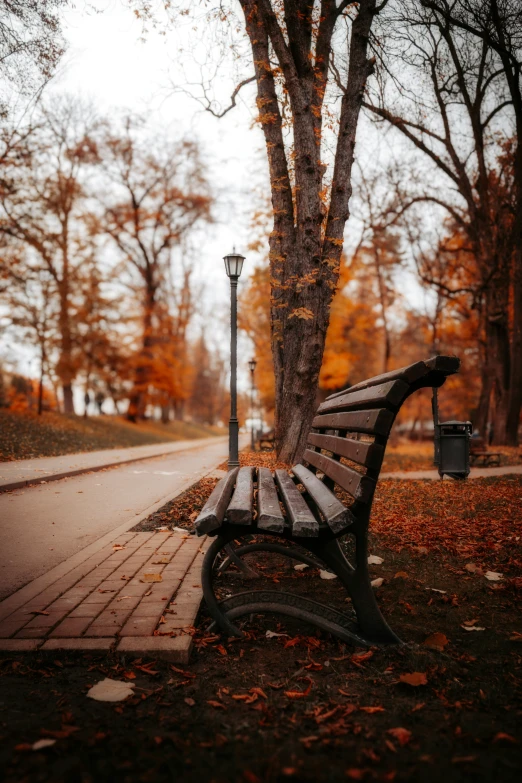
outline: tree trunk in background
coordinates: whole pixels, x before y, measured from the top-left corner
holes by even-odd
[[[506,440],[506,445],[517,446],[519,442],[518,435],[522,402],[522,275],[522,245],[518,245],[516,252],[517,259],[514,274],[513,296],[514,300],[514,318],[511,351],[511,362],[510,395],[507,419]],[[519,241],[522,243],[522,236]]]
[[[495,403],[492,425],[493,429],[492,444],[497,445],[507,445],[507,420],[509,404],[510,364],[510,343],[508,309],[509,291],[508,282],[504,275],[498,274],[487,291],[486,316],[486,338],[488,345],[487,351],[493,382],[493,391]]]
[[[142,347],[136,368],[133,390],[130,397],[127,415],[127,419],[134,423],[139,419],[143,419],[145,416],[147,401],[146,396],[150,374],[150,369],[152,361],[152,349],[154,341],[152,332],[153,328],[153,312],[155,304],[155,289],[151,281],[146,281],[147,287],[145,298],[143,318],[143,328]]]
[[[522,400],[522,147],[519,143],[515,156],[514,168],[516,185],[517,205],[513,229],[514,241],[514,251],[512,277],[513,283],[513,326],[511,352],[510,398],[507,420],[507,445],[517,446]],[[519,106],[519,115],[517,115],[519,133],[522,137],[522,106]]]
[[[489,417],[491,393],[493,383],[489,366],[487,362],[483,366],[481,373],[481,389],[476,420],[473,424],[483,438],[487,436],[487,426]]]
[[[63,410],[65,414],[75,414],[74,405],[72,383],[74,376],[72,350],[72,341],[69,306],[69,288],[67,262],[64,257],[64,268],[62,280],[60,282],[60,314],[59,318],[60,332],[60,355],[56,371],[62,385],[63,403]]]

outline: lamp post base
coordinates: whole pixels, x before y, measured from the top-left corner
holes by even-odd
[[[231,470],[239,466],[238,449],[238,443],[239,427],[237,418],[231,418],[229,421],[229,452],[228,469]]]

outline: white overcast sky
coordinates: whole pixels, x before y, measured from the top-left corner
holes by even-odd
[[[86,4],[80,2],[65,14],[63,28],[69,47],[52,89],[80,94],[91,99],[104,115],[127,110],[144,113],[149,117],[152,129],[157,122],[158,133],[168,132],[174,137],[186,134],[201,141],[203,156],[210,166],[210,178],[218,200],[216,213],[217,223],[205,232],[200,249],[200,272],[207,285],[207,296],[223,301],[227,293],[227,284],[222,257],[235,246],[247,256],[249,207],[252,203],[252,188],[262,182],[266,172],[260,129],[253,125],[253,86],[248,86],[236,109],[222,119],[217,119],[203,110],[193,98],[181,92],[174,93],[167,88],[171,78],[181,85],[185,78],[173,63],[177,36],[195,33],[181,29],[163,36],[153,30],[141,41],[141,23],[134,17],[125,0],[95,0]],[[89,10],[93,5],[100,13]]]

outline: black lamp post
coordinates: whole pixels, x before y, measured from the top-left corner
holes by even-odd
[[[235,247],[233,252],[224,257],[225,269],[230,280],[231,294],[231,371],[230,380],[231,410],[229,424],[229,453],[228,466],[229,470],[239,466],[238,449],[238,433],[239,429],[237,415],[237,285],[242,269],[245,257],[235,252]]]
[[[254,413],[254,391],[255,387],[254,382],[254,375],[257,362],[254,358],[249,361],[249,367],[251,375],[251,451],[255,451],[255,436]]]

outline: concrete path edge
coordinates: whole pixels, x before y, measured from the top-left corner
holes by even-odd
[[[128,455],[125,456],[126,449],[109,449],[97,452],[84,452],[62,455],[56,458],[36,458],[32,460],[18,460],[11,463],[2,463],[3,466],[15,464],[17,467],[25,462],[36,462],[40,459],[62,459],[82,457],[87,461],[86,465],[67,469],[59,469],[55,472],[47,473],[43,476],[35,476],[27,478],[9,481],[0,480],[0,492],[24,488],[25,487],[53,481],[145,460],[169,455],[181,450],[187,450],[201,447],[206,442],[218,442],[227,438],[223,436],[210,436],[206,438],[190,440],[168,441],[157,445],[157,451],[152,449],[153,444],[140,447],[128,447]],[[94,461],[89,462],[89,458],[96,459],[98,455],[103,455],[99,464]],[[115,453],[121,454],[123,452],[123,458],[115,459]]]

